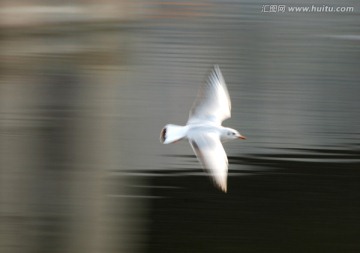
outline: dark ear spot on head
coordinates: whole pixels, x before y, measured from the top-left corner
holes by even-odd
[[[167,130],[166,127],[161,130],[160,139],[162,143],[166,140],[166,134]]]

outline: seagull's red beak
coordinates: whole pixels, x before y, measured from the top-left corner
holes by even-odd
[[[237,137],[240,139],[245,140],[246,138],[247,137],[241,135]]]

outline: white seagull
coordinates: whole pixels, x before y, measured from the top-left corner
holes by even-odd
[[[215,65],[206,81],[201,87],[197,97],[190,111],[188,120],[186,125],[182,126],[171,124],[167,124],[162,130],[160,136],[160,141],[164,144],[174,143],[182,139],[188,139],[190,144],[202,166],[204,170],[210,174],[216,186],[226,193],[227,189],[227,183],[228,161],[227,156],[221,143],[233,139],[247,139],[234,129],[221,126],[223,120],[231,117],[231,103],[226,84],[219,67]]]

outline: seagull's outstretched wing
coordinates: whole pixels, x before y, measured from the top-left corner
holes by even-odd
[[[227,191],[227,180],[228,164],[228,160],[224,149],[222,145],[218,134],[210,132],[199,132],[190,136],[189,137],[189,141],[194,151],[204,170],[208,172],[212,178],[214,182],[219,188],[225,192]]]
[[[215,65],[205,83],[201,87],[199,91],[198,95],[191,109],[189,114],[189,118],[187,124],[191,124],[202,123],[206,122],[214,124],[221,125],[221,122],[226,119],[231,117],[231,103],[226,84],[219,67]]]

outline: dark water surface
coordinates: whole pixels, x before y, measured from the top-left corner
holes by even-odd
[[[355,6],[354,13],[261,13],[262,3],[239,1],[212,1],[204,5],[164,5],[162,11],[139,21],[125,24],[110,23],[60,27],[56,32],[51,29],[40,28],[34,32],[10,31],[2,42],[3,50],[1,57],[8,62],[1,78],[1,133],[4,170],[2,183],[3,223],[12,230],[1,237],[11,242],[2,247],[12,249],[14,244],[19,252],[80,252],[279,252],[360,252],[360,60],[359,4],[354,1],[341,2],[346,6]],[[232,101],[232,117],[223,124],[239,130],[248,140],[224,144],[230,162],[227,194],[218,191],[201,169],[188,142],[162,146],[159,141],[160,130],[167,123],[184,124],[200,84],[213,64],[219,64],[227,83]],[[23,239],[18,246],[19,230]]]

